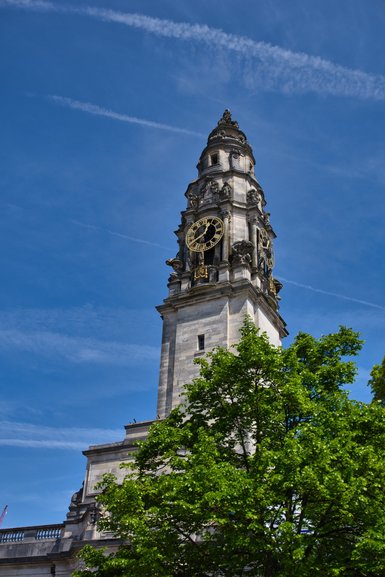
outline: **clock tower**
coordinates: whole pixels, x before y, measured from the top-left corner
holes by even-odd
[[[163,418],[180,402],[182,386],[199,374],[194,359],[203,355],[216,346],[229,347],[238,341],[245,316],[250,316],[261,331],[266,332],[271,342],[276,346],[287,333],[284,322],[278,312],[279,292],[283,285],[273,277],[274,256],[272,243],[275,236],[266,210],[264,193],[254,174],[255,161],[252,149],[237,122],[233,120],[227,109],[211,133],[197,165],[198,178],[189,184],[186,191],[187,207],[181,214],[181,222],[176,232],[179,249],[175,257],[166,261],[172,270],[168,283],[169,295],[158,308],[163,320],[163,329],[158,397],[158,418]]]
[[[227,109],[209,137],[198,163],[198,177],[186,188],[187,207],[181,212],[181,222],[177,230],[178,251],[175,257],[166,262],[172,268],[168,283],[169,295],[158,308],[163,320],[163,330],[158,398],[158,418],[164,418],[181,400],[183,385],[191,381],[199,372],[194,360],[217,346],[229,347],[239,341],[240,331],[246,315],[252,318],[256,326],[266,333],[273,344],[278,346],[286,333],[285,324],[278,312],[280,283],[273,275],[273,240],[275,236],[266,211],[264,193],[254,174],[255,161],[252,150],[244,134]],[[87,543],[114,551],[119,543],[111,533],[100,532],[97,523],[100,513],[96,498],[98,491],[97,484],[107,472],[122,481],[126,473],[120,464],[132,460],[137,447],[137,442],[146,439],[152,421],[129,423],[123,441],[89,447],[84,453],[87,463],[83,486],[72,497],[66,520],[61,524],[0,530],[0,575],[7,577],[19,575],[60,575],[68,577],[79,567],[78,552]]]

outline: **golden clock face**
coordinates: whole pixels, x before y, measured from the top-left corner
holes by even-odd
[[[214,216],[202,218],[191,225],[186,234],[186,244],[191,251],[198,252],[206,251],[215,246],[221,239],[223,235],[224,229],[223,221],[219,218]]]

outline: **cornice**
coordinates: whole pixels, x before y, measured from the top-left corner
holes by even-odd
[[[162,316],[165,313],[175,312],[182,308],[212,300],[216,300],[223,297],[230,297],[245,293],[260,306],[262,310],[271,321],[278,327],[281,338],[288,335],[285,322],[276,310],[270,304],[266,295],[259,289],[253,286],[249,280],[242,280],[231,282],[228,281],[201,285],[194,287],[183,293],[177,293],[166,298],[162,304],[155,307]]]

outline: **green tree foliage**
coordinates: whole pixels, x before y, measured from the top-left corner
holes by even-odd
[[[374,402],[379,401],[384,407],[385,403],[385,356],[381,364],[382,365],[375,365],[371,372],[371,378],[368,383],[371,388]]]
[[[107,512],[100,524],[102,529],[113,531],[124,543],[115,555],[85,547],[81,555],[89,569],[78,572],[76,577],[120,577],[246,577],[384,576],[385,570],[385,412],[380,403],[365,404],[349,400],[344,386],[354,381],[356,366],[347,358],[358,354],[361,344],[356,333],[345,328],[317,340],[308,334],[299,334],[292,345],[285,349],[270,346],[266,336],[259,334],[251,322],[246,321],[236,352],[218,348],[201,362],[201,376],[185,388],[189,412],[181,407],[173,410],[168,418],[152,426],[147,440],[140,447],[123,483],[118,485],[112,475],[106,476],[101,485],[100,503]]]

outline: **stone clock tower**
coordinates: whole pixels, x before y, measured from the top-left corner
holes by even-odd
[[[229,347],[240,339],[239,331],[246,315],[250,316],[258,327],[266,333],[273,344],[278,345],[286,334],[285,324],[278,313],[278,294],[282,284],[273,277],[273,241],[275,235],[269,221],[269,213],[265,212],[264,192],[254,176],[255,161],[252,150],[244,134],[227,109],[209,137],[198,163],[198,178],[189,185],[186,192],[187,206],[181,215],[181,224],[176,232],[179,248],[175,257],[166,262],[172,269],[168,284],[169,295],[158,309],[163,319],[163,329],[157,418],[163,418],[180,402],[183,385],[191,381],[199,371],[193,360],[216,346]],[[93,446],[84,452],[87,462],[83,486],[72,497],[67,517],[63,523],[50,526],[24,527],[0,530],[0,577],[38,577],[49,574],[69,577],[79,566],[78,552],[87,543],[114,550],[119,543],[112,534],[100,532],[96,523],[100,513],[96,500],[97,484],[105,473],[112,473],[121,481],[125,474],[121,464],[132,459],[137,447],[137,442],[145,439],[152,421],[131,423],[125,427],[125,438],[119,442]]]
[[[273,344],[278,345],[286,334],[285,324],[278,312],[278,294],[283,285],[273,277],[274,256],[272,243],[275,236],[266,211],[264,193],[254,174],[255,161],[251,147],[236,121],[232,120],[230,112],[226,110],[209,137],[198,163],[198,178],[189,184],[186,193],[187,207],[181,214],[181,224],[176,232],[179,248],[176,257],[167,261],[173,270],[168,281],[169,295],[158,309],[163,319],[163,330],[158,401],[158,418],[164,418],[174,406],[181,402],[181,388],[199,373],[193,360],[216,346],[228,347],[237,342],[245,316],[249,315],[260,329],[266,333]]]

